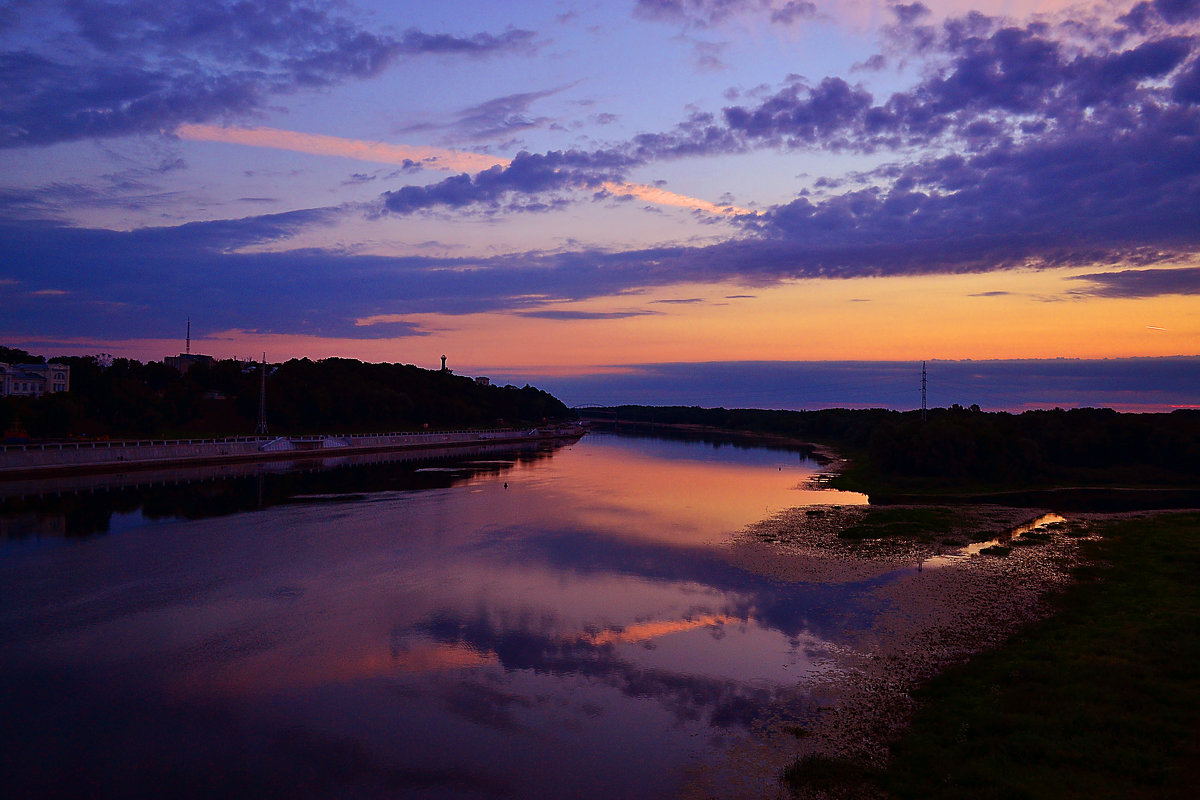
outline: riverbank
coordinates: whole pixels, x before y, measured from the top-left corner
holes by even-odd
[[[1036,510],[994,507],[956,509],[962,526],[932,536],[854,540],[840,537],[874,515],[896,509],[796,508],[746,529],[729,547],[729,559],[740,567],[786,582],[859,583],[885,610],[869,629],[847,634],[833,668],[801,714],[780,713],[705,774],[693,796],[762,797],[770,786],[800,798],[979,797],[1060,797],[1063,786],[1093,785],[1088,796],[1173,796],[1183,773],[1195,775],[1200,743],[1194,733],[1200,705],[1194,680],[1174,708],[1168,693],[1178,693],[1182,673],[1194,675],[1198,646],[1192,615],[1200,611],[1195,564],[1200,554],[1200,517],[1195,514],[1071,514],[1004,543],[985,542],[965,556],[966,541],[988,537],[990,528],[1045,520]],[[1078,707],[1077,681],[1122,686],[1132,697],[1147,698],[1144,710],[1086,689],[1093,707]],[[1118,791],[1078,771],[1120,771],[1123,760],[1135,761]],[[1152,729],[1158,714],[1171,716],[1171,732],[1124,742],[1121,731]],[[1058,695],[1048,694],[1036,670],[1053,663]],[[1103,752],[1080,757],[1077,739],[1085,739]],[[1085,640],[1081,653],[1063,654],[1063,641]],[[1080,729],[1107,726],[1113,734],[1083,734]],[[1043,788],[1024,776],[1036,764]],[[1008,716],[1003,727],[992,722],[1001,711]]]
[[[874,623],[861,632],[850,625],[827,675],[817,686],[798,687],[795,706],[808,709],[804,714],[779,714],[707,775],[695,796],[760,797],[772,781],[779,790],[780,776],[797,763],[855,765],[855,773],[885,770],[893,741],[909,722],[918,705],[913,696],[937,674],[1003,642],[1028,625],[1051,614],[1050,595],[1068,583],[1083,539],[1090,535],[1090,523],[1075,519],[1036,533],[1025,545],[1012,545],[1004,556],[962,554],[972,541],[989,539],[1042,518],[1045,511],[991,506],[956,509],[955,523],[934,537],[899,536],[874,539],[849,539],[838,536],[873,517],[896,509],[797,507],[745,529],[728,547],[727,558],[741,568],[785,582],[858,584],[870,604],[882,609]],[[877,796],[870,793],[829,794],[829,777],[800,775],[796,797]],[[722,783],[727,788],[716,792],[712,783]]]
[[[920,708],[911,725],[893,746],[893,759],[880,783],[892,797],[1165,798],[1194,798],[1200,771],[1200,690],[1196,667],[1200,653],[1200,513],[1190,512],[1089,519],[1092,534],[1082,546],[1083,559],[1071,585],[1052,600],[1054,614],[1003,646],[937,678],[919,693]]]
[[[777,712],[718,762],[698,768],[688,798],[891,798],[966,797],[1191,797],[1200,774],[1200,684],[1194,678],[1200,651],[1194,621],[1199,615],[1200,493],[1187,477],[1133,466],[1063,473],[1061,482],[966,487],[951,478],[896,483],[826,452],[831,474],[821,483],[868,492],[873,509],[797,508],[748,528],[729,548],[729,560],[738,567],[786,583],[857,584],[885,610],[869,630],[848,635],[814,696],[807,685],[777,704]],[[963,529],[932,535],[842,538],[868,516],[930,514],[941,506],[970,522]],[[1053,508],[1067,519],[1015,542],[969,546],[991,523],[1021,525],[1041,515],[1039,508]],[[759,440],[781,441],[787,437],[759,433]],[[947,552],[991,551],[962,558]],[[670,425],[713,434],[703,426]]]
[[[258,437],[187,440],[133,440],[45,443],[0,446],[0,481],[67,475],[240,463],[373,454],[404,451],[468,447],[535,441],[579,438],[585,431],[575,424],[526,429],[480,429],[403,433]]]

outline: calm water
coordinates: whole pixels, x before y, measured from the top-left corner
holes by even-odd
[[[171,797],[669,797],[685,783],[689,770],[735,742],[776,702],[795,702],[794,685],[829,668],[828,644],[872,615],[855,600],[861,587],[782,585],[734,568],[716,546],[743,526],[794,504],[863,502],[862,496],[797,489],[818,467],[787,451],[594,434],[553,452],[479,453],[456,460],[350,465],[322,472],[261,473],[142,488],[111,486],[49,499],[10,496],[0,502],[0,752],[6,796]]]

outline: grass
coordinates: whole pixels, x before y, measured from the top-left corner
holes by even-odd
[[[844,774],[853,794],[869,788],[895,798],[1185,798],[1196,796],[1200,766],[1200,515],[1180,513],[1108,523],[1101,541],[1086,544],[1089,565],[1079,570],[1078,581],[1057,598],[1057,613],[998,650],[981,655],[933,680],[919,695],[922,704],[910,728],[894,746],[887,773],[875,773],[852,763],[796,763],[785,778],[793,788],[835,782]]]
[[[961,528],[964,522],[963,516],[952,509],[936,507],[916,508],[888,508],[874,509],[860,522],[838,532],[840,538],[855,540],[902,537],[930,541]]]
[[[870,507],[861,521],[845,528],[838,533],[839,538],[854,540],[891,538],[905,538],[923,542],[947,541],[959,544],[958,539],[965,535],[969,538],[989,538],[1002,532],[984,520],[972,507],[955,507],[926,506],[922,507]]]

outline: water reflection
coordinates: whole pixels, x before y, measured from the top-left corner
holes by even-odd
[[[996,539],[972,543],[963,547],[940,553],[921,562],[920,568],[937,568],[950,565],[965,559],[977,556],[990,548],[1009,545],[1015,540],[1026,534],[1065,522],[1065,518],[1055,513],[1047,513],[1023,525],[1017,527]]]
[[[257,510],[288,502],[356,502],[375,492],[424,490],[449,487],[477,475],[496,475],[520,463],[546,458],[556,447],[545,442],[522,446],[506,445],[223,465],[0,482],[0,539],[46,536],[88,536],[166,520],[207,518]],[[479,459],[487,455],[502,455],[506,458]]]
[[[14,795],[162,796],[651,797],[669,795],[679,787],[681,770],[741,735],[774,706],[807,703],[794,686],[831,668],[830,645],[874,618],[862,585],[788,585],[749,574],[729,564],[711,543],[775,510],[816,500],[863,502],[859,496],[798,490],[818,467],[793,453],[591,435],[557,452],[475,456],[433,465],[379,464],[362,471],[236,477],[230,484],[205,483],[104,491],[110,527],[123,514],[163,515],[157,523],[39,548],[9,549],[0,562],[0,662],[3,666],[2,749],[15,765]]]

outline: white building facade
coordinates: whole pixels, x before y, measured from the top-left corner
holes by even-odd
[[[42,364],[11,364],[0,362],[0,397],[16,396],[39,397],[44,394],[70,391],[70,366],[56,363]]]

